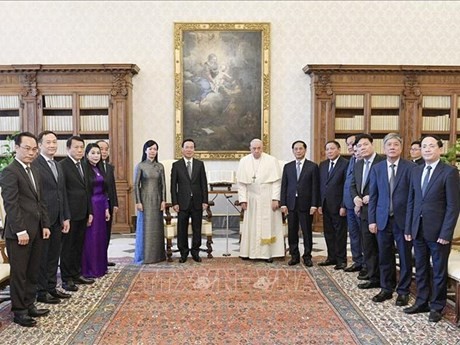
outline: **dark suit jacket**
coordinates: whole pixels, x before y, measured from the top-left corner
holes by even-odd
[[[424,238],[429,241],[436,241],[440,238],[451,242],[458,217],[460,208],[460,191],[459,174],[456,168],[441,162],[440,161],[432,173],[424,196],[422,196],[421,185],[421,181],[423,170],[426,165],[419,165],[412,170],[407,211],[405,234],[410,234],[414,240],[419,230],[420,222],[422,222],[423,228]]]
[[[106,169],[104,179],[105,177],[105,182],[107,186],[107,192],[109,201],[110,211],[112,211],[114,207],[118,207],[118,199],[117,195],[115,179],[114,170],[114,166],[106,161]]]
[[[370,175],[370,180],[369,193],[370,199],[368,209],[368,218],[370,224],[375,223],[380,231],[386,228],[390,214],[390,193],[387,161],[385,160],[374,165]],[[411,173],[416,164],[408,160],[400,159],[397,167],[394,185],[393,200],[393,208],[394,220],[400,229],[404,229],[406,216]]]
[[[296,194],[297,192],[298,204],[298,211],[305,212],[309,211],[311,206],[320,207],[319,198],[319,169],[317,164],[306,159],[305,160],[298,180],[297,181],[296,160],[290,162],[285,165],[283,170],[281,188],[281,195],[280,199],[281,206],[287,206],[288,210],[294,210],[296,202]]]
[[[187,210],[190,205],[191,195],[193,195],[193,208],[197,209],[201,209],[203,203],[208,203],[208,189],[207,180],[204,163],[199,160],[194,158],[192,162],[192,177],[190,178],[186,167],[186,163],[184,159],[181,159],[173,163],[171,171],[171,197],[173,205],[179,205],[179,210]]]
[[[422,158],[417,159],[416,161],[412,161],[415,163],[419,165],[424,165],[425,163],[424,159]]]
[[[31,239],[35,237],[42,228],[49,228],[50,225],[45,205],[41,199],[42,192],[41,189],[40,174],[36,167],[32,166],[31,168],[37,190],[36,191],[27,173],[23,167],[17,160],[13,160],[13,162],[5,168],[1,174],[0,184],[2,188],[2,196],[6,213],[4,237],[10,239],[17,240],[17,233],[27,230],[28,234]]]
[[[64,175],[61,167],[57,163],[56,165],[58,172],[58,180],[57,182],[47,160],[43,156],[39,154],[32,164],[32,166],[36,166],[40,173],[42,188],[42,198],[46,206],[50,223],[53,224],[58,221],[62,224],[65,219],[70,219],[70,213],[66,195]]]
[[[344,206],[348,209],[353,209],[354,207],[354,203],[351,196],[350,189],[352,179],[354,170],[354,166],[356,161],[355,157],[352,156],[348,162],[346,173],[346,179],[344,185],[343,198],[343,202]]]
[[[357,195],[361,198],[369,194],[369,184],[371,172],[375,164],[385,159],[384,157],[377,154],[371,164],[368,177],[364,187],[363,193],[361,193],[361,188],[363,181],[362,181],[364,165],[364,159],[361,159],[355,163],[353,175],[350,188],[351,195],[353,200]],[[368,205],[364,204],[362,208],[360,215],[361,219],[366,220],[368,219]]]
[[[91,198],[91,194],[88,181],[89,177],[88,172],[86,168],[86,164],[81,164],[85,177],[85,181],[83,181],[75,164],[70,157],[67,157],[62,160],[59,163],[64,176],[66,191],[66,195],[69,207],[71,219],[73,221],[84,220],[92,213]]]
[[[328,173],[330,162],[328,159],[321,162],[319,166],[320,178],[320,203],[323,208],[325,206],[325,202],[327,199],[327,208],[329,212],[338,214],[338,212],[341,207],[345,207],[343,203],[344,183],[345,183],[348,164],[348,162],[344,157],[339,157],[330,175]]]

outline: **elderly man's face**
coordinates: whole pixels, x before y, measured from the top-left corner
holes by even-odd
[[[259,159],[261,156],[263,152],[263,146],[261,142],[257,141],[251,143],[250,150],[254,158]]]

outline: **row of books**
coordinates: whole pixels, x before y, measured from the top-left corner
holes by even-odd
[[[336,117],[335,120],[335,129],[338,130],[363,130],[364,128],[364,116],[362,115],[354,115],[356,116],[348,117]]]
[[[449,113],[441,116],[423,116],[422,119],[422,129],[425,131],[449,131],[450,129],[450,117]]]
[[[399,116],[389,115],[381,115],[377,116],[371,116],[371,130],[377,130],[398,131],[399,129]]]
[[[108,115],[90,115],[86,116],[80,116],[80,131],[102,131],[109,132],[109,119]],[[43,116],[43,128],[49,130],[58,131],[56,132],[65,131],[73,131],[73,116]]]
[[[450,96],[423,96],[422,104],[423,108],[438,109],[450,109],[451,105],[451,100]]]
[[[107,95],[81,95],[80,98],[80,107],[81,109],[96,108],[108,108],[109,106],[109,96]]]
[[[364,96],[362,95],[336,95],[335,103],[335,107],[338,108],[363,108],[364,106]]]
[[[17,109],[20,107],[20,103],[19,96],[15,95],[4,95],[0,96],[0,109]]]
[[[20,131],[20,120],[19,116],[7,116],[3,117],[0,117],[0,131],[3,132],[15,132]]]
[[[43,98],[43,107],[46,108],[54,108],[71,109],[73,105],[73,99],[72,95],[44,95]]]
[[[372,95],[371,98],[371,108],[392,109],[396,108],[400,108],[400,96],[398,95]]]
[[[87,116],[80,116],[80,130],[83,131],[103,131],[108,132],[109,130],[109,116],[107,115],[89,115]]]

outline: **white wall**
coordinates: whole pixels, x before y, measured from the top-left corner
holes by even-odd
[[[457,40],[460,36],[460,2],[330,2],[312,2],[216,1],[108,2],[0,2],[0,64],[40,63],[45,64],[68,63],[136,63],[141,71],[134,79],[134,106],[133,165],[139,160],[143,143],[148,139],[154,139],[160,143],[160,160],[173,158],[174,135],[173,22],[271,22],[271,153],[283,160],[291,159],[290,144],[295,139],[311,140],[310,81],[301,69],[308,64],[431,64],[460,65],[460,51]],[[207,161],[208,169],[236,169],[237,161]]]

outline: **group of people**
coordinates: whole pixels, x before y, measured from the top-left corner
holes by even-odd
[[[359,289],[381,288],[371,301],[378,303],[391,299],[396,290],[396,306],[408,306],[412,273],[412,247],[415,255],[416,283],[417,294],[415,304],[402,310],[407,314],[429,312],[429,321],[437,322],[441,319],[447,296],[447,268],[452,239],[460,209],[460,186],[458,169],[440,161],[443,143],[438,137],[429,135],[411,144],[411,161],[402,157],[403,139],[396,133],[388,133],[383,140],[385,157],[374,152],[372,135],[364,134],[349,135],[346,140],[350,161],[340,156],[340,143],[332,139],[325,144],[326,159],[318,165],[305,158],[307,146],[303,141],[296,141],[291,145],[295,160],[284,165],[282,172],[276,159],[264,153],[262,142],[257,138],[250,143],[251,154],[241,159],[237,174],[239,200],[245,213],[241,236],[240,255],[243,259],[264,259],[270,262],[276,257],[284,257],[283,234],[281,227],[281,212],[287,216],[290,258],[288,265],[300,264],[299,239],[299,225],[303,235],[303,262],[308,267],[314,266],[311,259],[312,243],[312,222],[314,213],[322,214],[324,235],[327,248],[327,258],[317,264],[348,272],[358,272]],[[353,263],[347,267],[347,227],[350,243]],[[396,251],[399,258],[399,275],[396,268]]]
[[[35,302],[58,304],[63,299],[71,298],[71,294],[57,288],[57,273],[60,266],[62,288],[67,291],[78,291],[78,284],[93,284],[97,278],[106,274],[109,266],[116,265],[109,262],[107,254],[111,231],[111,221],[113,213],[117,211],[118,205],[113,166],[108,162],[109,144],[103,140],[86,145],[80,136],[71,136],[66,143],[68,156],[57,163],[55,157],[58,145],[57,135],[51,131],[44,131],[36,137],[33,133],[23,132],[15,136],[15,160],[1,172],[0,182],[6,215],[4,234],[11,267],[10,281],[11,309],[14,314],[13,321],[21,326],[32,327],[36,324],[35,318],[49,314],[49,309],[37,308]]]
[[[429,312],[429,321],[439,322],[447,297],[447,268],[452,239],[460,208],[460,183],[458,170],[440,160],[442,143],[439,138],[429,135],[411,144],[411,160],[402,159],[402,139],[397,133],[389,133],[383,140],[385,157],[374,152],[372,135],[349,135],[346,140],[350,160],[343,159],[339,142],[332,140],[325,144],[326,159],[318,165],[306,158],[307,144],[299,139],[292,144],[294,160],[282,166],[277,159],[263,151],[263,142],[257,138],[250,142],[250,153],[240,160],[237,171],[238,197],[244,216],[241,230],[240,257],[245,260],[260,259],[272,262],[274,258],[285,256],[282,216],[288,219],[289,266],[300,264],[299,229],[303,236],[303,264],[312,267],[312,223],[315,212],[322,215],[328,257],[317,264],[348,272],[358,272],[359,289],[381,288],[371,301],[380,303],[390,299],[397,293],[396,306],[408,306],[412,273],[412,248],[415,255],[417,297],[414,305],[402,309],[407,314]],[[102,141],[85,146],[82,137],[73,136],[67,140],[68,156],[56,164],[57,135],[47,130],[37,137],[25,131],[15,137],[15,160],[3,171],[0,181],[6,211],[5,236],[11,264],[11,296],[14,321],[23,326],[35,326],[35,318],[48,314],[50,309],[38,309],[34,302],[57,303],[71,295],[57,289],[57,272],[59,259],[63,290],[78,291],[77,284],[91,284],[106,273],[109,265],[107,253],[111,229],[111,220],[118,207],[113,168],[108,162],[108,142]],[[166,205],[166,180],[164,167],[158,160],[158,143],[150,139],[143,146],[142,159],[135,169],[134,190],[137,215],[135,264],[157,263],[166,260],[163,215]],[[204,163],[194,157],[195,143],[192,138],[182,141],[182,158],[171,165],[170,188],[172,208],[177,214],[177,244],[180,254],[179,263],[185,263],[190,253],[195,262],[202,262],[200,255],[202,213],[208,206],[208,186]],[[353,263],[347,267],[347,228],[349,237]],[[188,243],[188,227],[192,228],[192,244]],[[399,259],[399,275],[396,268],[396,251]]]

